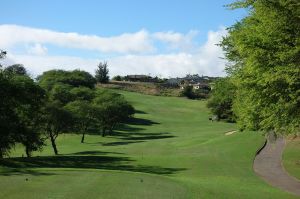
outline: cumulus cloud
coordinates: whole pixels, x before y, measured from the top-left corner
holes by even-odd
[[[193,39],[197,33],[193,30],[186,34],[171,32],[148,33],[146,29],[132,34],[123,34],[110,41],[111,38],[106,38],[108,43],[97,50],[110,49],[119,52],[125,52],[123,54],[112,57],[107,57],[105,60],[109,63],[110,76],[118,75],[137,74],[150,74],[154,76],[169,77],[183,76],[187,74],[200,74],[214,76],[224,76],[225,61],[219,57],[223,57],[223,53],[220,47],[216,45],[226,33],[225,27],[221,27],[218,31],[209,31],[207,35],[207,39],[205,43],[201,45],[194,45]],[[47,49],[43,44],[51,41],[57,39],[57,45],[63,45],[71,48],[75,48],[81,44],[83,49],[97,48],[93,43],[90,47],[83,41],[91,42],[91,37],[95,37],[98,42],[99,36],[84,36],[73,33],[61,33],[50,31],[33,29],[36,35],[32,37],[28,35],[20,39],[4,41],[0,25],[0,46],[21,42],[28,43],[34,42],[27,54],[16,54],[10,51],[7,57],[6,63],[21,63],[25,65],[33,76],[39,75],[44,71],[52,69],[63,69],[68,70],[79,69],[94,73],[96,67],[99,62],[104,60],[70,56],[62,56],[46,55]],[[176,46],[180,50],[166,54],[158,52],[147,54],[140,54],[140,52],[148,51],[156,47],[149,44],[154,39]],[[139,38],[132,44],[127,44],[118,50],[117,46],[122,45],[124,35],[131,38]],[[182,46],[189,44],[193,44],[193,51],[185,51]],[[49,36],[42,36],[36,32],[45,31]],[[70,34],[75,34],[73,40],[69,38]],[[133,53],[131,49],[135,49]]]
[[[152,38],[155,40],[156,40],[169,44],[171,48],[175,49],[179,49],[184,50],[190,49],[195,46],[194,45],[193,41],[196,36],[198,35],[198,31],[192,30],[185,34],[171,31],[163,32],[157,32],[152,34]]]
[[[94,35],[83,35],[76,33],[70,33],[58,32],[50,30],[33,28],[15,25],[0,25],[0,46],[3,48],[9,48],[15,45],[20,44],[36,43],[47,44],[53,44],[61,47],[82,49],[89,50],[95,50],[103,52],[130,53],[135,52],[148,52],[154,50],[152,45],[150,41],[148,32],[144,30],[139,31],[135,33],[125,33],[118,36],[110,37],[102,37]]]
[[[27,51],[29,54],[38,55],[46,55],[48,50],[47,48],[42,45],[38,43],[34,44],[33,46],[29,46],[27,47]]]

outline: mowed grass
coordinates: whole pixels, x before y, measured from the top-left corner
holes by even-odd
[[[55,157],[50,146],[45,147],[42,153],[34,153],[34,157],[29,159],[21,157],[24,152],[21,147],[17,147],[11,159],[2,162],[0,177],[0,198],[105,198],[147,198],[151,199],[168,198],[268,198],[273,199],[296,198],[290,194],[270,186],[254,174],[252,167],[255,152],[263,143],[264,139],[259,133],[251,132],[235,133],[227,137],[223,133],[237,129],[234,124],[218,122],[212,122],[208,121],[209,113],[205,101],[196,101],[180,98],[151,96],[130,92],[120,91],[131,102],[138,111],[130,125],[126,125],[115,132],[114,136],[102,138],[98,135],[87,135],[85,144],[80,144],[80,135],[68,134],[61,135],[58,139],[58,147],[60,155]]]
[[[288,142],[284,151],[283,158],[283,163],[285,168],[289,174],[299,179],[300,181],[300,139],[298,138],[288,141]]]

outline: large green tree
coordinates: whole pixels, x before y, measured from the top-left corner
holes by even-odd
[[[0,157],[7,155],[12,147],[17,143],[21,143],[25,146],[27,155],[30,156],[31,152],[40,149],[43,144],[43,140],[39,130],[39,113],[42,106],[45,94],[44,90],[40,87],[27,75],[22,75],[5,70],[0,70]]]
[[[230,62],[227,70],[237,88],[236,96],[233,107],[234,111],[238,118],[238,123],[241,128],[259,129],[266,132],[271,131],[278,133],[294,133],[299,132],[300,114],[300,8],[299,0],[243,0],[232,4],[230,8],[248,8],[249,15],[229,28],[229,34],[223,40],[221,45],[226,53],[226,57]]]

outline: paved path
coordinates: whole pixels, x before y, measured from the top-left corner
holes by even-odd
[[[282,165],[282,153],[285,146],[285,142],[284,138],[277,138],[276,140],[270,138],[265,146],[259,153],[255,158],[253,167],[255,172],[260,176],[267,182],[272,185],[286,191],[294,194],[300,196],[300,181],[293,177],[288,174],[284,169]]]

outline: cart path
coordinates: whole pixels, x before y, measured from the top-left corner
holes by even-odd
[[[253,167],[256,174],[263,178],[267,182],[272,185],[283,190],[294,194],[300,196],[300,181],[293,177],[288,174],[283,167],[282,162],[282,155],[285,145],[285,138],[280,137],[276,139],[268,139],[267,143],[263,149],[258,153],[254,161]]]

